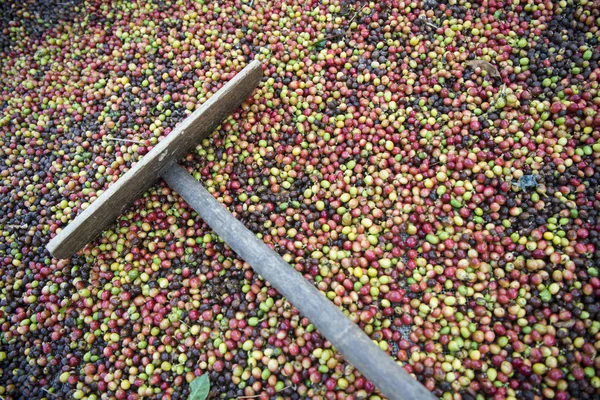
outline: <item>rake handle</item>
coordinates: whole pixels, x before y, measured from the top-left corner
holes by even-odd
[[[297,271],[286,262],[274,251],[260,240],[239,221],[181,166],[171,163],[162,170],[160,175],[203,219],[236,253],[295,306],[303,315],[307,317],[350,363],[375,384],[380,391],[391,400],[428,399],[435,399],[431,393],[374,343],[360,328],[349,319],[329,300]]]

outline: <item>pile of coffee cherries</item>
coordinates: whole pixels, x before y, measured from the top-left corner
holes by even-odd
[[[590,0],[486,0],[360,1],[316,0],[156,0],[150,1],[32,0],[0,3],[0,396],[4,399],[187,399],[193,379],[208,373],[212,399],[381,399],[376,387],[349,364],[305,317],[233,252],[177,194],[160,181],[98,238],[68,260],[54,260],[44,247],[51,238],[253,59],[262,61],[265,76],[252,96],[182,162],[226,208],[311,282],[395,360],[438,397],[445,399],[594,399],[600,397],[600,65],[600,3]]]

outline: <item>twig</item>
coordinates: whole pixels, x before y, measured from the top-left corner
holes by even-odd
[[[263,395],[261,394],[257,394],[259,395],[246,396],[242,396],[237,398],[238,400],[243,399],[257,398]]]
[[[505,96],[506,85],[503,83],[501,87],[501,92],[500,96],[503,97]]]
[[[368,5],[368,3],[364,5],[363,6],[357,13],[356,11],[354,15],[351,19],[348,24],[350,26],[351,24],[354,20]],[[346,31],[347,33],[350,28],[350,27],[349,26],[348,28]]]
[[[123,142],[141,144],[145,144],[145,142],[141,141],[127,139],[123,139],[111,137],[107,137],[104,139],[118,141]]]
[[[425,24],[433,29],[437,29],[436,30],[440,27],[439,26],[434,24],[430,22],[429,21],[425,16],[421,16],[419,19],[423,21]]]
[[[497,103],[498,99],[505,97],[505,91],[506,87],[504,83],[503,83],[500,88],[499,94],[498,94],[492,98],[493,103],[490,103],[490,106],[487,111],[480,116],[482,118],[486,117],[490,112],[493,106],[495,110],[495,104]]]
[[[344,33],[338,33],[326,37],[318,41],[325,41],[339,37],[343,36],[346,34]]]
[[[360,10],[355,12],[353,17],[352,17],[348,23],[348,28],[343,32],[337,33],[312,42],[308,47],[314,47],[315,45],[316,44],[321,42],[324,43],[328,40],[333,39],[339,37],[346,36],[350,31],[350,27],[355,18],[368,6],[367,2]]]
[[[238,400],[243,399],[257,398],[261,396],[263,394],[257,394],[259,395],[243,396],[237,398]],[[294,388],[292,389],[296,390],[296,386],[293,384],[292,384],[285,387],[278,391],[279,392],[281,392],[289,388]]]
[[[53,393],[52,393],[46,389],[44,388],[42,388],[43,391],[47,393],[53,397],[56,397],[57,395]]]

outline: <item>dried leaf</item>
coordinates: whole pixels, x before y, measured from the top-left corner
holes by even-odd
[[[565,328],[569,329],[573,327],[575,323],[575,320],[571,319],[572,320],[564,321],[559,321],[553,324],[556,328]]]
[[[492,76],[497,77],[501,77],[501,76],[498,70],[495,66],[488,62],[484,60],[470,60],[465,62],[465,65],[469,67],[476,68],[480,68],[484,70],[489,74]]]

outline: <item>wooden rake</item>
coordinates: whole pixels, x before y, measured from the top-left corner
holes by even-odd
[[[251,95],[263,76],[261,62],[253,61],[176,128],[48,243],[47,248],[54,257],[60,259],[68,258],[101,233],[139,197],[161,177],[181,196],[232,249],[305,315],[345,358],[375,385],[388,399],[434,399],[433,395],[380,348],[336,306],[274,251],[262,242],[209,193],[201,184],[176,162],[190,152],[247,98]]]

